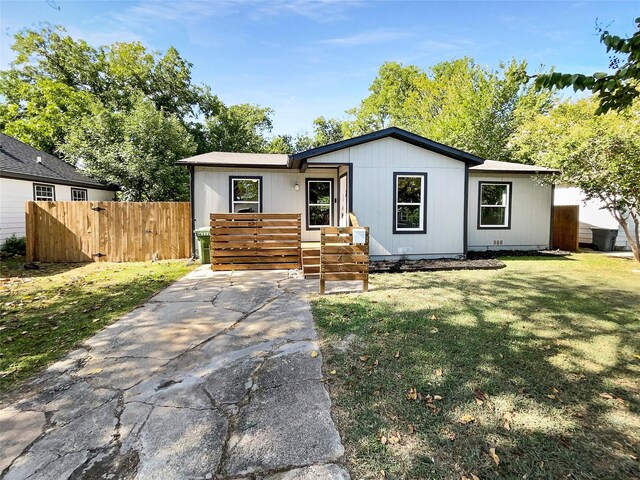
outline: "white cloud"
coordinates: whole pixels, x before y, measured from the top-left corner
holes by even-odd
[[[379,29],[347,36],[327,39],[319,41],[318,43],[326,45],[345,46],[355,46],[377,44],[406,38],[411,36],[411,34],[405,31],[397,30]]]

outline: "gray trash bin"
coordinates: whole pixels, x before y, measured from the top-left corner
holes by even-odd
[[[592,243],[596,246],[598,250],[603,251],[613,251],[615,248],[615,243],[618,233],[618,229],[591,228],[592,233],[593,237]]]

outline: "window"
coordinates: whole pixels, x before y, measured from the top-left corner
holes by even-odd
[[[76,188],[71,188],[71,200],[74,201],[87,201],[88,199],[87,189]]]
[[[53,185],[37,184],[33,184],[34,188],[34,201],[55,201],[55,188]]]
[[[511,185],[510,182],[501,183],[491,182],[479,182],[479,199],[478,228],[502,228],[506,229],[510,228]]]
[[[426,186],[426,181],[427,175],[424,173],[394,173],[394,233],[426,233],[426,210],[425,206]]]
[[[231,194],[230,207],[230,213],[260,213],[262,210],[262,177],[230,177],[230,190]]]
[[[324,226],[331,226],[333,215],[333,181],[330,179],[307,179],[307,229],[317,229]]]

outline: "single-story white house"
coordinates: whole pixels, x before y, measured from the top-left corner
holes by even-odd
[[[604,203],[596,199],[588,200],[581,189],[575,186],[563,185],[558,185],[555,190],[554,204],[559,206],[566,205],[579,205],[579,243],[584,246],[591,246],[593,242],[592,228],[619,230],[615,242],[615,249],[620,250],[630,251],[631,247],[623,230],[618,222],[609,211],[604,208]],[[628,224],[632,232],[634,227],[633,221],[630,217]]]
[[[458,258],[473,250],[504,249],[525,250],[550,248],[554,186],[537,184],[533,176],[556,172],[542,167],[487,160],[391,126],[386,129],[291,155],[212,152],[180,160],[179,164],[187,165],[191,174],[191,198],[194,228],[209,226],[209,213],[235,212],[302,213],[302,242],[319,242],[321,226],[348,226],[350,212],[355,213],[361,225],[370,227],[370,254],[372,259],[415,258]]]
[[[10,136],[0,133],[0,245],[8,237],[14,235],[18,237],[25,236],[25,203],[32,200],[37,201],[99,201],[114,200],[117,187],[107,186],[83,174],[71,165],[56,157],[32,147]]]

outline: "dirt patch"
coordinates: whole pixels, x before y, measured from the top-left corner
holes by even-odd
[[[493,250],[489,251],[471,251],[467,253],[467,258],[472,260],[479,259],[490,259],[504,257],[563,257],[571,255],[571,252],[560,250]]]
[[[395,261],[387,260],[370,262],[370,273],[399,273],[408,272],[431,271],[464,270],[490,270],[504,268],[505,264],[501,261],[493,258],[485,259],[465,259],[467,260],[447,259],[399,260]]]

